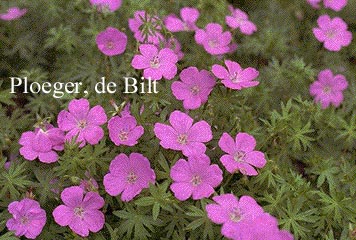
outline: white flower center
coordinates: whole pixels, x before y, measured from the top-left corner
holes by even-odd
[[[77,124],[79,128],[84,129],[87,125],[87,121],[84,119],[79,121],[78,122]]]
[[[130,184],[134,184],[137,180],[138,177],[137,176],[134,172],[131,171],[128,175],[127,178],[127,182]]]
[[[242,162],[244,161],[245,153],[246,152],[241,151],[237,151],[234,155],[234,160],[237,162]]]
[[[155,56],[150,62],[151,69],[152,68],[159,68],[160,66],[160,61],[158,56]]]
[[[22,216],[20,220],[21,224],[26,225],[29,221],[28,217],[26,216]]]
[[[328,94],[331,92],[331,87],[329,86],[325,86],[323,89],[323,93]]]
[[[200,91],[200,90],[199,86],[195,85],[196,86],[193,86],[190,90],[193,95],[197,95]]]
[[[177,139],[177,142],[182,145],[183,145],[187,144],[188,140],[188,136],[185,134],[180,134]]]
[[[336,37],[337,31],[334,29],[329,29],[326,33],[327,37],[330,39],[334,39]]]
[[[84,209],[81,207],[77,207],[75,208],[74,209],[74,214],[78,217],[82,219],[83,219],[84,215]]]
[[[191,178],[191,182],[193,186],[197,186],[202,183],[202,180],[200,176],[198,175],[194,175],[192,179]]]
[[[107,42],[106,47],[111,50],[114,48],[114,43],[112,41],[108,41],[110,42]]]
[[[119,139],[122,141],[124,141],[128,140],[128,132],[121,130],[123,131],[120,131],[119,135]]]
[[[240,82],[240,77],[238,73],[236,72],[234,72],[231,76],[230,74],[230,78],[231,82],[236,83]]]
[[[230,215],[230,220],[234,222],[239,222],[241,220],[242,216],[239,209],[240,208],[234,207],[232,212],[230,212],[229,217]]]
[[[209,40],[208,43],[208,44],[211,48],[215,48],[218,44],[218,41],[214,39],[213,40]]]

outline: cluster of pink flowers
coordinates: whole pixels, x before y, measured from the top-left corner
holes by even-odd
[[[308,3],[314,8],[319,9],[320,7],[320,3],[323,2],[325,8],[328,8],[338,12],[339,11],[340,11],[346,6],[348,1],[346,0],[307,0]]]
[[[232,194],[223,194],[223,195],[212,197],[215,203],[206,205],[206,209],[208,216],[214,223],[223,225],[221,231],[222,235],[228,238],[236,240],[251,240],[255,239],[278,240],[293,240],[293,236],[289,232],[282,230],[282,231],[278,229],[278,223],[274,217],[263,211],[262,207],[258,205],[256,201],[251,196],[243,196],[239,199]]]
[[[313,28],[313,33],[316,39],[323,44],[324,48],[330,51],[335,52],[340,51],[342,48],[350,45],[352,41],[352,33],[348,29],[347,23],[339,17],[331,18],[329,15],[325,14],[320,16],[317,20],[318,27]],[[320,103],[322,109],[325,109],[332,104],[335,107],[339,107],[344,99],[343,95],[343,91],[347,88],[348,84],[346,79],[343,75],[339,74],[334,77],[332,71],[329,69],[325,69],[320,72],[316,81],[310,85],[309,93],[314,97],[315,102]],[[323,0],[323,1],[325,8],[329,8],[335,11],[341,11],[347,4],[348,0]],[[320,3],[322,0],[307,0],[308,3],[315,8],[320,8]]]
[[[161,21],[158,16],[151,16],[144,11],[136,11],[133,18],[129,19],[128,25],[139,45],[138,51],[132,58],[131,65],[134,69],[142,70],[144,78],[155,80],[179,78],[171,84],[172,95],[181,101],[186,112],[174,111],[169,115],[168,124],[158,122],[154,124],[154,133],[161,147],[175,151],[181,151],[184,156],[174,163],[170,172],[171,183],[170,188],[176,198],[181,201],[210,198],[223,180],[223,170],[216,164],[212,164],[206,152],[210,151],[208,143],[213,139],[212,126],[201,118],[196,121],[189,115],[189,110],[197,109],[207,102],[210,95],[217,83],[216,78],[227,88],[237,90],[258,86],[259,71],[252,67],[242,68],[239,63],[227,59],[211,66],[211,71],[190,66],[178,72],[177,64],[184,56],[180,42],[175,37],[167,38],[162,34],[164,26],[171,32],[190,32],[192,38],[211,55],[218,56],[235,51],[237,46],[233,41],[232,31],[225,31],[223,26],[217,23],[209,23],[202,29],[196,25],[201,13],[196,8],[185,7],[180,10],[180,16],[170,14]],[[58,115],[58,128],[48,123],[39,125],[34,131],[24,132],[19,140],[21,156],[30,161],[37,159],[45,163],[53,163],[59,159],[58,152],[64,150],[65,142],[75,142],[80,147],[98,144],[104,137],[103,125],[107,123],[109,137],[116,146],[135,146],[143,135],[145,130],[127,108],[120,116],[115,116],[108,120],[104,108],[98,105],[91,108],[88,100],[82,99],[69,101],[68,110],[62,110]],[[213,223],[222,224],[221,232],[225,237],[233,239],[279,239],[289,240],[294,238],[291,234],[278,228],[277,220],[263,210],[252,197],[246,196],[237,197],[231,194],[223,194],[212,198],[216,202],[206,205],[207,214]],[[60,195],[64,204],[57,207],[52,213],[55,220],[60,226],[66,226],[79,235],[85,238],[91,232],[98,232],[104,227],[105,216],[100,209],[105,205],[104,200],[98,193],[99,184],[88,174],[88,180],[83,180],[80,186],[72,186],[64,189]],[[151,165],[150,160],[140,153],[134,152],[128,155],[121,153],[111,161],[109,170],[103,178],[103,184],[106,192],[111,196],[120,196],[122,201],[131,201],[150,185],[156,183],[156,174]],[[264,152],[256,150],[256,140],[251,134],[238,132],[234,138],[224,131],[217,144],[224,153],[220,158],[220,162],[229,174],[240,173],[247,176],[256,176],[267,162]],[[35,239],[40,233],[46,222],[46,214],[36,201],[26,198],[21,201],[12,203],[7,207],[13,217],[7,221],[7,227],[17,235]],[[343,100],[343,92],[349,86],[345,76],[338,74],[334,75],[330,68],[320,71],[317,81],[312,83],[309,90],[315,101],[324,109],[332,105],[339,108]],[[344,47],[349,46],[352,40],[352,34],[348,29],[348,25],[339,17],[331,18],[327,15],[321,15],[317,21],[318,26],[313,29],[314,36],[329,51],[339,51]],[[128,40],[125,33],[113,27],[108,27],[96,36],[96,43],[100,52],[109,57],[124,54]],[[242,34],[250,35],[257,31],[257,27],[242,10],[229,6],[230,13],[225,19],[226,24],[233,30],[238,29]],[[89,0],[100,11],[106,10],[113,12],[120,8],[122,0]],[[26,9],[12,8],[5,14],[0,14],[0,19],[11,20],[19,18],[26,13]],[[338,12],[347,5],[347,0],[323,0],[324,6]],[[314,7],[319,9],[321,0],[307,0]],[[146,31],[146,21],[153,29]],[[146,35],[147,31],[155,33]]]

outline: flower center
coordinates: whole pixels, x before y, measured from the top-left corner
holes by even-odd
[[[240,77],[238,73],[236,72],[234,72],[231,76],[230,74],[230,79],[233,83],[237,83],[240,82]]]
[[[244,161],[245,153],[246,152],[241,151],[237,151],[234,155],[234,160],[237,162],[242,162]]]
[[[81,207],[78,207],[74,208],[74,214],[78,217],[82,219],[84,216],[84,209]]]
[[[159,58],[160,57],[156,56],[150,61],[150,64],[151,68],[159,68],[160,67],[160,63]]]
[[[177,140],[179,144],[183,145],[187,144],[188,140],[188,136],[185,134],[180,134],[177,139]]]
[[[121,141],[125,141],[128,140],[128,132],[124,131],[121,131],[119,134],[119,138]]]
[[[239,222],[241,220],[242,216],[239,209],[236,207],[234,207],[232,213],[231,211],[229,215],[231,220],[231,221],[235,222]]]
[[[335,29],[331,29],[327,31],[326,34],[329,39],[332,39],[336,37],[337,31]]]
[[[323,92],[326,94],[329,94],[331,91],[331,87],[330,86],[326,86],[323,88]]]
[[[127,178],[127,182],[130,184],[134,184],[137,180],[138,177],[137,176],[134,172],[131,171],[128,175]]]
[[[107,42],[107,43],[106,47],[111,50],[114,48],[114,43],[111,41]]]
[[[238,24],[240,24],[244,22],[245,20],[242,18],[238,16],[235,17],[235,18]]]
[[[194,175],[192,179],[191,178],[191,182],[193,186],[197,186],[202,183],[202,180],[200,176],[198,175]]]
[[[84,129],[87,125],[87,121],[85,120],[82,120],[78,121],[78,127],[82,129]]]
[[[28,217],[26,216],[22,216],[20,220],[21,224],[26,225],[29,221]]]
[[[213,40],[209,40],[208,43],[208,44],[211,48],[215,48],[218,44],[218,41],[214,39]]]
[[[196,86],[193,86],[190,90],[193,95],[197,95],[200,91],[200,90],[199,86],[195,85]]]

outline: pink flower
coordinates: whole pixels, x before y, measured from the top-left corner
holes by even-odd
[[[205,30],[200,29],[196,30],[195,36],[195,40],[198,44],[202,45],[207,52],[212,55],[219,55],[227,53],[231,50],[230,49],[229,45],[232,39],[232,35],[229,31],[223,32],[223,29],[221,25],[216,23],[210,23],[206,26]]]
[[[116,196],[121,194],[121,200],[126,202],[131,200],[141,192],[143,188],[148,188],[150,183],[154,184],[156,176],[153,169],[150,167],[150,163],[148,159],[141,154],[137,153],[131,153],[129,157],[122,153],[115,157],[115,159],[111,162],[109,170],[110,172],[104,176],[103,184],[104,184],[106,192],[112,196]]]
[[[19,143],[22,146],[19,151],[22,156],[26,159],[32,161],[37,158],[42,162],[46,163],[50,163],[58,161],[58,155],[55,151],[60,151],[64,149],[64,133],[59,129],[54,127],[50,124],[46,124],[41,128],[36,128],[34,132],[30,131],[24,132],[21,136]]]
[[[225,20],[227,25],[233,29],[235,29],[239,28],[242,33],[246,35],[251,35],[258,30],[256,26],[253,22],[249,21],[249,18],[247,14],[243,11],[237,8],[238,9],[235,9],[231,6],[229,6],[229,9],[232,15],[230,16],[226,16]]]
[[[220,160],[229,173],[235,173],[238,169],[242,174],[251,176],[259,174],[253,167],[259,168],[263,168],[266,164],[266,160],[264,154],[259,151],[254,151],[256,144],[254,137],[246,133],[237,133],[235,141],[228,133],[224,133],[220,139],[218,144],[221,149],[228,154],[223,155]]]
[[[214,192],[214,188],[218,186],[221,182],[223,178],[222,171],[217,164],[210,165],[210,161],[209,157],[204,154],[202,155],[189,157],[187,161],[183,159],[178,160],[175,164],[171,169],[170,175],[174,182],[171,184],[170,188],[174,193],[175,197],[181,201],[186,201],[191,195],[194,200],[210,197]]]
[[[135,39],[141,43],[145,42],[145,39],[147,43],[155,44],[159,44],[164,38],[162,34],[160,32],[161,28],[157,23],[158,16],[152,16],[148,15],[145,11],[141,10],[142,11],[136,11],[134,14],[134,18],[131,18],[128,20],[130,29],[134,34]],[[154,27],[151,30],[151,32],[154,31],[154,33],[149,35],[146,40],[143,34],[141,25],[146,24],[146,22],[150,22],[150,25]],[[144,18],[145,22],[142,20]]]
[[[347,88],[348,84],[347,80],[343,75],[339,74],[334,77],[331,69],[326,69],[321,71],[318,76],[318,80],[311,84],[310,89],[310,93],[314,98],[315,102],[320,102],[323,109],[327,108],[331,104],[336,107],[340,106],[343,100],[343,91]]]
[[[184,58],[184,54],[181,50],[181,43],[175,38],[170,38],[164,41],[164,48],[168,48],[174,51],[174,52],[177,56],[178,57],[178,61]]]
[[[337,17],[332,19],[327,15],[323,15],[318,18],[317,23],[318,21],[319,28],[313,28],[314,35],[318,41],[324,43],[324,47],[330,51],[340,51],[342,47],[346,47],[351,43],[352,39],[352,33],[349,31],[347,31],[348,26],[341,18]]]
[[[224,67],[220,65],[216,64],[212,66],[212,71],[215,76],[220,79],[222,79],[222,83],[226,86],[225,87],[237,90],[242,90],[240,89],[247,88],[256,86],[260,83],[259,82],[253,80],[258,77],[259,73],[256,69],[250,67],[246,69],[242,69],[238,63],[229,60],[225,60],[225,64],[227,67],[227,69]]]
[[[338,12],[339,11],[341,10],[346,6],[348,1],[346,0],[324,0],[324,7],[327,8],[331,9]]]
[[[99,33],[96,38],[96,42],[99,49],[102,53],[108,56],[112,56],[121,54],[125,51],[127,43],[127,38],[126,34],[113,27],[108,27],[106,30]]]
[[[150,44],[142,44],[139,48],[141,55],[135,55],[132,61],[131,65],[136,69],[144,69],[143,75],[146,79],[150,78],[153,80],[159,80],[163,77],[170,80],[176,76],[177,72],[177,68],[176,63],[178,62],[178,58],[176,54],[172,50],[168,48],[164,48],[160,50],[154,45]]]
[[[80,183],[79,187],[83,189],[84,192],[92,192],[90,191],[96,192],[98,190],[99,186],[96,180],[90,175],[89,171],[87,171],[86,170],[85,175],[88,178],[86,179],[82,179]]]
[[[212,133],[210,125],[204,121],[199,121],[193,125],[193,119],[188,115],[180,111],[175,111],[170,114],[169,121],[172,126],[164,125],[166,124],[156,123],[154,127],[154,132],[156,137],[160,139],[160,144],[163,148],[168,149],[177,150],[181,150],[185,156],[200,155],[204,153],[206,149],[205,142],[209,142],[212,138]]]
[[[101,11],[105,8],[109,10],[111,12],[113,12],[120,8],[122,3],[122,0],[90,0],[90,4],[94,6],[98,6],[98,9]]]
[[[7,221],[6,226],[10,231],[14,231],[16,236],[21,237],[19,236],[24,236],[29,239],[35,239],[41,233],[44,226],[46,222],[46,212],[42,209],[37,201],[27,198],[25,198],[24,200],[11,202],[8,206],[8,211],[12,214],[12,218]]]
[[[196,25],[196,22],[199,16],[199,10],[195,8],[185,7],[180,10],[180,15],[182,19],[182,20],[178,18],[175,14],[172,14],[166,17],[164,21],[165,24],[167,29],[172,32],[189,31],[194,31],[198,29]]]
[[[80,147],[84,147],[87,142],[92,145],[96,144],[102,139],[104,135],[104,131],[100,126],[107,122],[107,117],[103,108],[98,105],[90,109],[89,102],[87,99],[81,99],[77,100],[75,99],[71,101],[68,106],[69,111],[63,110],[59,113],[57,121],[60,129],[67,132],[66,136],[66,140],[71,140],[77,136],[76,142],[80,143]]]
[[[313,8],[318,9],[320,8],[320,5],[319,5],[322,0],[307,0],[307,1]]]
[[[54,218],[55,222],[61,226],[69,226],[70,229],[77,234],[83,237],[87,237],[90,231],[95,233],[99,231],[103,228],[105,220],[104,215],[99,209],[104,206],[104,199],[96,192],[89,192],[85,194],[84,193],[83,189],[78,186],[73,186],[67,188],[63,190],[61,194],[61,198],[64,204],[59,206],[55,208],[52,214]]]
[[[264,213],[255,218],[253,221],[246,221],[241,223],[242,231],[236,231],[232,239],[241,240],[253,240],[257,239],[276,240],[293,240],[293,236],[288,232],[284,230],[280,231],[278,227],[278,222],[276,218],[267,213]]]
[[[207,204],[206,207],[207,214],[211,221],[217,224],[223,224],[221,231],[222,235],[228,238],[239,239],[241,238],[234,238],[236,234],[241,234],[245,231],[249,232],[251,228],[244,227],[253,223],[255,219],[264,214],[262,207],[258,205],[256,201],[252,197],[248,196],[243,196],[239,199],[232,194],[224,194],[223,195],[212,197],[216,204]]]
[[[136,118],[130,115],[126,115],[122,117],[117,116],[110,119],[108,123],[109,134],[110,138],[117,146],[124,145],[129,146],[133,146],[137,144],[138,142],[137,140],[142,136],[144,132],[144,128],[141,126],[137,126]]]
[[[14,20],[20,18],[27,13],[27,9],[21,9],[17,7],[12,7],[7,10],[7,13],[4,13],[0,14],[0,19],[1,19],[5,21],[9,21]]]
[[[204,70],[199,71],[196,67],[190,67],[183,70],[180,74],[180,81],[176,81],[172,84],[171,88],[174,96],[179,100],[183,100],[183,105],[185,109],[197,109],[208,100],[208,97],[212,90],[215,85],[215,80],[208,71]]]

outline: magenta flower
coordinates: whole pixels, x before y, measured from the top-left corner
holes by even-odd
[[[217,164],[210,165],[210,161],[209,157],[204,154],[202,155],[189,157],[187,161],[183,159],[178,160],[175,164],[171,169],[170,175],[173,181],[170,187],[174,193],[175,197],[181,201],[186,201],[191,195],[194,200],[210,197],[214,192],[214,188],[218,186],[222,181],[223,177],[222,175],[222,171]]]
[[[253,240],[257,239],[276,240],[293,240],[293,236],[287,231],[283,230],[279,230],[278,226],[278,222],[276,218],[267,213],[264,213],[255,218],[253,221],[246,221],[241,224],[243,231],[236,231],[232,239],[243,240]]]
[[[334,77],[331,69],[326,69],[321,71],[318,76],[318,80],[311,84],[310,89],[310,93],[314,98],[315,102],[320,102],[323,109],[327,108],[331,104],[337,107],[342,103],[343,99],[343,91],[347,88],[348,84],[347,80],[343,75],[339,74]]]
[[[307,0],[308,4],[310,4],[313,8],[318,9],[320,8],[320,5],[319,5],[322,0]]]
[[[219,55],[227,53],[231,50],[230,49],[229,45],[232,39],[232,35],[229,31],[223,32],[223,29],[221,25],[216,23],[210,23],[206,26],[205,30],[201,29],[196,30],[195,35],[195,40],[198,44],[202,45],[207,52],[212,55]]]
[[[324,43],[324,47],[330,51],[340,51],[342,47],[346,47],[351,43],[352,39],[352,33],[349,31],[347,31],[348,26],[341,18],[337,17],[332,19],[327,15],[323,15],[318,18],[317,23],[318,21],[319,28],[313,28],[314,35],[318,41]]]
[[[69,111],[63,110],[59,113],[57,121],[60,129],[67,132],[66,136],[66,140],[71,140],[77,136],[76,142],[80,143],[80,147],[84,147],[87,142],[92,145],[96,144],[104,137],[104,131],[100,126],[107,122],[107,117],[103,108],[98,105],[90,109],[89,102],[87,99],[82,99],[77,100],[75,99],[71,101],[68,106]]]
[[[176,54],[172,50],[168,48],[164,48],[160,50],[154,45],[150,44],[142,44],[139,48],[141,55],[135,55],[132,61],[131,65],[136,69],[144,69],[143,76],[147,79],[151,78],[153,80],[159,80],[163,77],[170,80],[176,76],[177,72],[177,68],[176,63],[178,62],[178,58]]]
[[[346,0],[324,0],[324,7],[327,8],[331,9],[338,12],[339,11],[341,10],[346,6],[348,1]]]
[[[164,41],[164,48],[167,48],[172,49],[177,56],[178,57],[178,61],[184,58],[184,54],[181,50],[181,43],[175,38],[170,38]]]
[[[199,16],[199,10],[195,8],[185,7],[180,10],[180,15],[182,19],[182,20],[178,18],[175,14],[172,14],[166,17],[164,21],[166,27],[169,31],[173,32],[190,31],[194,31],[198,29],[196,25],[196,21],[198,20]]]
[[[21,9],[17,7],[12,7],[7,10],[7,13],[4,13],[0,14],[0,19],[1,19],[5,21],[9,21],[14,20],[20,18],[27,13],[27,9]]]
[[[208,71],[204,70],[199,71],[196,67],[190,67],[183,70],[180,74],[180,81],[176,81],[172,84],[171,88],[174,96],[179,100],[183,100],[183,105],[185,109],[197,109],[208,100],[208,97],[212,90],[215,85],[215,80]]]
[[[113,56],[121,54],[125,51],[127,43],[127,38],[126,34],[113,27],[107,27],[106,30],[99,33],[96,38],[96,42],[99,49],[102,53],[108,56]]]
[[[121,200],[126,202],[131,200],[141,192],[143,188],[148,188],[150,183],[154,184],[156,176],[154,170],[150,167],[150,163],[148,159],[141,154],[137,153],[131,153],[129,157],[122,153],[115,157],[115,158],[111,163],[109,169],[110,172],[104,176],[103,184],[104,184],[106,192],[112,196],[116,196],[121,194]]]
[[[258,205],[256,201],[252,197],[248,196],[243,196],[239,199],[232,194],[223,194],[223,195],[212,197],[216,204],[207,204],[206,207],[207,214],[211,221],[217,224],[223,224],[221,231],[222,235],[228,238],[239,239],[241,238],[234,238],[236,234],[240,234],[245,231],[250,231],[249,227],[246,230],[245,226],[253,223],[255,219],[264,214],[262,207]]]
[[[220,65],[216,64],[212,66],[212,71],[215,76],[220,79],[222,79],[222,83],[226,86],[225,87],[237,90],[242,90],[240,89],[247,88],[256,86],[260,83],[257,81],[253,81],[258,77],[259,73],[256,69],[255,69],[251,67],[245,68],[247,69],[242,69],[238,63],[229,60],[225,60],[225,64],[227,67],[227,69],[224,67]]]
[[[15,232],[15,235],[19,237],[24,236],[29,239],[35,239],[41,233],[44,226],[46,222],[46,212],[42,209],[37,201],[27,198],[25,198],[24,200],[11,202],[8,206],[8,211],[12,214],[12,218],[7,221],[6,225],[9,230]]]
[[[111,12],[113,12],[120,8],[122,3],[122,0],[90,0],[90,4],[94,6],[97,6],[100,11],[104,10],[102,9],[107,9]]]
[[[78,186],[73,186],[67,188],[63,190],[61,194],[61,198],[64,204],[59,206],[55,208],[52,214],[56,223],[63,227],[68,225],[70,229],[77,234],[83,237],[87,237],[89,235],[89,231],[96,233],[102,229],[104,225],[105,219],[104,215],[99,209],[104,206],[104,199],[96,192],[89,192],[85,194],[84,193],[83,189]]]
[[[160,33],[161,27],[157,24],[156,24],[158,17],[156,16],[152,16],[148,15],[145,11],[141,10],[142,11],[136,11],[134,14],[134,18],[130,18],[128,21],[130,30],[134,33],[134,35],[135,39],[141,43],[145,43],[144,42],[157,45],[158,44],[164,39],[163,35]],[[150,26],[154,26],[154,34],[149,35],[146,40],[142,32],[142,28],[141,26],[145,23],[141,20],[144,18],[145,22],[150,22]]]
[[[96,180],[90,175],[89,171],[86,171],[85,173],[86,179],[82,179],[80,183],[79,187],[83,189],[84,192],[97,192],[97,191],[99,188],[99,186]]]
[[[59,129],[54,127],[50,124],[46,124],[41,128],[36,128],[34,132],[30,131],[24,132],[19,140],[19,144],[22,146],[19,151],[22,156],[27,160],[32,161],[38,158],[41,162],[48,163],[56,162],[58,159],[58,155],[55,151],[62,151],[64,148],[64,133]]]
[[[108,123],[109,135],[110,139],[118,146],[123,145],[129,146],[133,146],[137,144],[138,142],[137,140],[142,136],[144,132],[144,128],[141,126],[137,126],[136,118],[130,115],[126,115],[122,117],[117,116],[110,119]]]
[[[180,111],[175,111],[170,114],[169,121],[172,126],[167,125],[159,123],[156,123],[154,127],[154,132],[157,138],[160,139],[160,144],[163,148],[168,149],[177,150],[181,150],[185,156],[200,155],[205,153],[206,147],[204,143],[208,142],[212,139],[212,135],[211,126],[205,121],[199,121],[193,125],[193,119],[188,115]]]
[[[231,14],[230,16],[226,16],[225,20],[227,25],[233,29],[235,29],[239,28],[242,33],[246,35],[251,35],[258,30],[257,29],[256,25],[253,22],[249,21],[249,18],[247,14],[243,11],[237,8],[238,9],[235,9],[231,6],[229,6],[229,11],[230,9]]]
[[[235,173],[238,169],[242,174],[250,176],[257,175],[259,174],[253,167],[262,168],[266,165],[266,160],[264,154],[259,151],[254,151],[256,144],[254,137],[246,133],[237,133],[235,141],[228,133],[224,133],[220,139],[218,144],[221,149],[228,154],[223,155],[220,160],[229,173]]]

